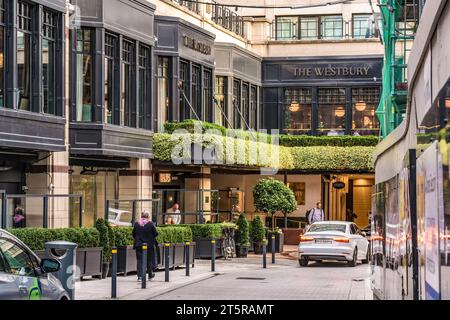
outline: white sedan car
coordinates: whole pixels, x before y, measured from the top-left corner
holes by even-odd
[[[310,261],[334,260],[345,261],[352,267],[356,266],[358,260],[368,264],[369,256],[369,242],[366,238],[364,233],[352,222],[333,221],[314,222],[300,238],[300,242],[298,247],[299,253],[299,260],[300,266],[306,267]]]

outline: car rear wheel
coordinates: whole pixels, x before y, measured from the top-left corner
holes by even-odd
[[[309,259],[305,257],[301,257],[303,258],[299,259],[299,263],[301,267],[307,267],[309,262]]]
[[[348,261],[348,265],[351,267],[355,267],[357,264],[357,255],[358,251],[356,246],[353,253],[353,259],[350,261]]]

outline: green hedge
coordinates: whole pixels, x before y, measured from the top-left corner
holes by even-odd
[[[190,228],[184,227],[162,226],[164,227],[157,227],[158,235],[157,239],[156,239],[158,243],[180,243],[189,242],[193,240],[192,232]],[[116,227],[113,228],[115,236],[115,246],[119,247],[124,246],[128,246],[133,245],[133,240],[132,233],[133,227]]]
[[[324,146],[347,147],[361,146],[370,147],[375,147],[378,143],[380,139],[376,136],[318,136],[296,135],[279,135],[279,144],[283,146],[292,147],[305,147]]]
[[[289,135],[283,134],[276,137],[279,139],[279,145],[283,146],[292,147],[330,146],[344,147],[359,146],[376,146],[379,142],[379,138],[376,136],[322,136],[296,135]],[[237,138],[247,140],[255,138],[255,132],[244,130],[231,130],[216,124],[189,119],[181,122],[168,122],[164,124],[165,132],[171,135],[175,130],[186,129],[190,134],[200,133],[200,129],[196,133],[195,128],[196,123],[201,128],[201,133],[205,133],[209,130],[216,130],[224,136],[230,134],[237,137]],[[256,132],[256,135],[258,142],[261,138],[263,142],[271,143],[274,136],[264,133]]]
[[[177,152],[182,150],[181,146],[191,144],[195,142],[204,146],[214,146],[218,153],[222,155],[222,159],[238,165],[249,165],[259,167],[268,167],[289,170],[302,170],[309,171],[313,170],[328,171],[363,171],[370,172],[374,171],[373,156],[376,147],[368,146],[349,146],[345,147],[329,146],[320,146],[298,147],[275,146],[270,144],[251,141],[244,141],[238,142],[239,139],[235,139],[208,134],[202,135],[173,135],[156,133],[154,136],[154,145],[153,149],[156,159],[163,161],[171,161],[173,149]],[[234,155],[227,154],[226,149],[227,145],[234,147]],[[256,155],[251,159],[249,155],[251,150],[256,150]],[[182,156],[190,156],[190,146],[186,150],[188,154]],[[268,154],[268,157],[261,157],[261,154]]]
[[[189,227],[192,233],[193,239],[198,238],[203,238],[214,239],[222,237],[222,230],[224,226],[229,226],[226,224],[186,224],[184,225],[163,225],[159,227],[163,229],[168,228],[178,228]]]
[[[7,230],[17,237],[33,250],[45,250],[45,242],[56,241],[67,241],[77,243],[79,248],[85,248],[98,247],[100,246],[99,233],[97,229],[93,228],[68,228],[54,229],[32,228],[22,228],[18,229]]]

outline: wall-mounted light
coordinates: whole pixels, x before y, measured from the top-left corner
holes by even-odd
[[[365,102],[363,101],[358,101],[355,105],[356,110],[361,112],[366,110],[367,106]]]
[[[162,183],[168,183],[172,182],[172,177],[170,173],[159,173],[159,182]]]
[[[450,98],[446,98],[445,102],[445,106],[446,108],[450,108]]]

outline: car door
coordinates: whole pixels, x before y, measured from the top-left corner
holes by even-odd
[[[12,239],[8,238],[0,238],[0,247],[8,269],[13,278],[18,290],[18,299],[23,300],[40,300],[42,295],[41,292],[41,285],[39,280],[36,276],[35,267],[26,249]]]
[[[9,272],[9,269],[0,248],[0,300],[16,300],[20,299],[18,287],[15,280],[14,276]]]

